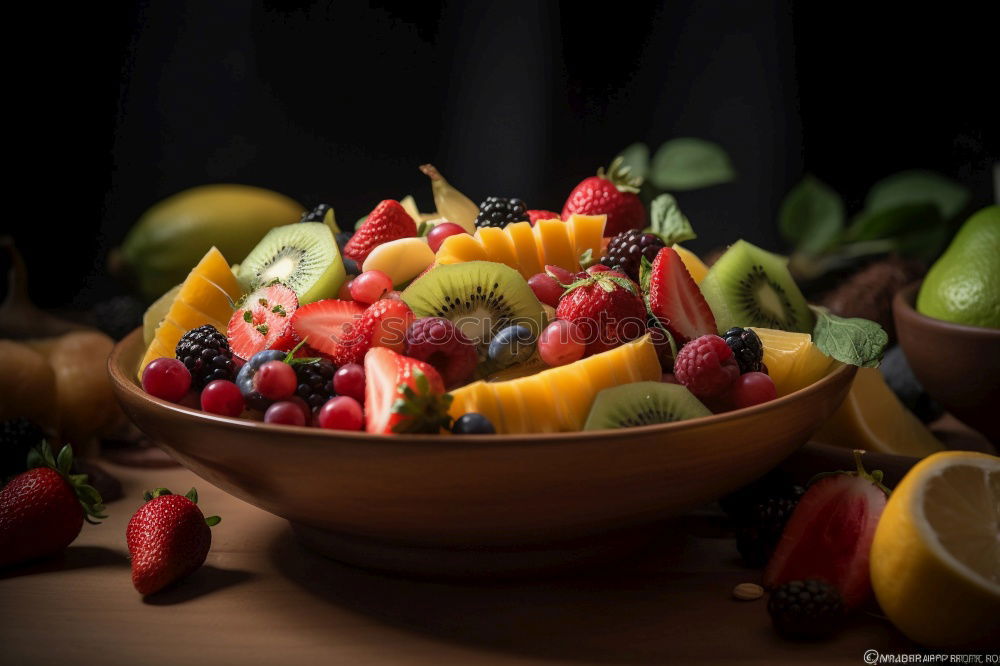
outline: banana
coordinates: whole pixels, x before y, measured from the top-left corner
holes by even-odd
[[[400,204],[413,219],[419,229],[421,222],[426,222],[429,224],[428,228],[433,227],[442,216],[438,212],[424,213],[420,212],[413,195],[407,195],[400,200]]]
[[[470,234],[475,234],[475,220],[479,212],[478,206],[461,192],[450,185],[433,165],[427,164],[419,167],[421,171],[431,179],[434,200],[438,213],[449,221],[459,225]]]

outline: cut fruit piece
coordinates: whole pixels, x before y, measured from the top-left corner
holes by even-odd
[[[590,249],[592,258],[596,259],[602,256],[602,244],[604,231],[607,220],[607,215],[592,215],[572,214],[567,223],[569,227],[571,240],[574,247],[577,259],[585,252]]]
[[[393,286],[399,286],[413,279],[429,267],[435,261],[435,255],[424,238],[411,237],[387,242],[376,247],[369,253],[362,266],[363,271],[379,270],[387,274],[391,279]]]
[[[363,360],[367,347],[367,341],[363,342],[360,337],[361,326],[365,307],[356,302],[333,299],[325,299],[300,307],[290,321],[296,338],[305,341],[309,349],[332,360],[338,365]]]
[[[238,309],[233,312],[226,328],[230,347],[234,355],[246,361],[259,352],[268,349],[286,351],[295,346],[295,340],[291,330],[291,322],[298,308],[298,302],[294,291],[283,284],[275,284],[257,290],[245,298]]]
[[[486,415],[499,433],[574,431],[582,429],[595,395],[602,390],[627,381],[654,381],[660,378],[661,372],[656,350],[650,338],[647,334],[639,339],[603,353],[585,358],[568,365],[552,368],[530,376],[503,382],[488,382],[478,381],[453,391],[454,400],[450,413],[455,419],[468,412],[477,412]],[[530,417],[507,415],[523,407]],[[504,402],[514,392],[520,392],[516,401]],[[586,378],[590,390],[582,389],[581,377]]]
[[[649,309],[669,332],[680,346],[689,341],[704,335],[715,335],[717,327],[712,312],[697,285],[685,266],[679,254],[671,248],[663,247],[654,259],[650,273],[649,294]]]
[[[899,630],[915,642],[930,647],[987,647],[1000,636],[1000,509],[1000,458],[979,453],[954,451],[933,454],[912,468],[893,491],[875,533],[870,556],[871,582],[880,607]]]
[[[536,240],[536,249],[538,253],[540,262],[544,265],[550,264],[558,266],[574,273],[580,270],[578,255],[573,248],[567,223],[560,220],[540,220],[532,227]]]
[[[880,371],[874,368],[859,368],[850,391],[842,404],[812,437],[813,441],[832,445],[921,458],[945,449],[941,443],[899,400],[886,383]]]
[[[233,309],[233,303],[240,297],[241,289],[227,262],[217,248],[212,247],[192,270],[180,286],[176,295],[156,329],[153,338],[139,367],[137,376],[141,378],[142,372],[151,360],[164,356],[172,358],[177,344],[187,330],[172,321],[178,319],[191,324],[193,328],[209,323],[213,325],[230,319]],[[192,311],[204,313],[204,320],[199,320],[191,315]]]
[[[529,359],[522,363],[508,367],[491,374],[487,377],[487,381],[499,382],[506,381],[532,375],[549,368],[537,353]]]
[[[546,317],[539,302],[523,277],[515,270],[502,264],[483,261],[470,261],[460,264],[437,266],[417,279],[402,292],[402,300],[410,307],[417,318],[433,316],[448,318],[468,338],[479,346],[481,359],[486,357],[486,348],[495,333],[508,326],[516,324],[523,325],[536,336],[541,332]],[[454,238],[467,238],[473,242],[472,236],[451,236],[446,242]]]
[[[442,243],[437,254],[442,255],[450,255],[455,257],[462,261],[487,261],[488,257],[486,251],[478,238],[467,234],[456,234],[445,239]]]
[[[678,254],[696,284],[700,284],[709,271],[708,266],[694,253],[678,244],[674,244],[672,247]]]
[[[210,324],[220,332],[224,332],[226,328],[227,322],[219,320],[199,310],[185,301],[175,300],[164,319],[168,319],[182,330],[188,331],[206,324]]]
[[[518,268],[518,258],[509,236],[502,229],[493,227],[482,227],[475,233],[486,252],[488,261],[502,263],[513,268]]]
[[[428,363],[404,356],[384,347],[374,347],[364,356],[365,382],[365,406],[366,431],[373,434],[416,433],[438,434],[448,421],[448,407],[452,399],[444,393],[444,384],[438,372]]]
[[[585,430],[613,429],[679,421],[712,415],[710,411],[682,385],[650,381],[643,381],[618,386],[606,389],[597,394],[584,427]]]
[[[734,327],[761,327],[808,333],[813,329],[814,317],[788,270],[786,258],[765,251],[741,239],[731,246],[709,270],[699,286],[712,310],[720,333]]]
[[[148,346],[154,338],[156,329],[159,324],[165,317],[181,288],[180,283],[162,295],[151,305],[146,310],[143,317],[143,330],[144,344]]]
[[[539,260],[539,252],[532,227],[529,222],[518,222],[508,225],[503,230],[510,238],[518,258],[518,269],[522,276],[526,279],[542,271],[545,263]]]
[[[824,376],[837,362],[823,354],[813,343],[810,334],[763,328],[752,328],[760,339],[764,349],[763,362],[774,383],[779,397],[783,396],[810,385]]]
[[[301,305],[321,299],[335,297],[345,279],[346,275],[340,252],[330,228],[322,222],[302,222],[272,229],[267,234],[240,264],[239,279],[250,289],[255,289],[275,281],[285,284],[295,292]]]

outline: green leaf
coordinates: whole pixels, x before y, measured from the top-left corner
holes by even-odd
[[[949,220],[961,213],[970,199],[970,191],[960,184],[938,173],[922,170],[908,170],[889,176],[872,186],[865,201],[865,210],[870,213],[898,207],[904,204],[931,203],[936,206],[944,219]]]
[[[786,195],[782,203],[779,214],[779,229],[784,239],[790,243],[798,251],[812,255],[820,254],[834,243],[843,230],[845,219],[844,205],[841,197],[829,186],[809,174]]]
[[[652,262],[643,254],[640,261],[639,280],[640,289],[643,294],[648,294],[650,289],[650,283],[652,268]]]
[[[622,165],[630,168],[630,172],[633,176],[637,176],[645,179],[649,173],[650,157],[650,152],[648,146],[644,143],[640,142],[636,142],[625,148],[619,155],[622,159]]]
[[[192,487],[184,496],[193,503],[198,504],[198,494],[196,488]]]
[[[650,171],[650,179],[659,189],[680,190],[691,190],[732,181],[736,174],[725,151],[715,143],[695,138],[679,138],[668,141],[659,147],[652,160]]]
[[[206,524],[210,527],[213,527],[221,522],[221,517],[217,516],[210,516],[205,519]]]
[[[593,258],[593,252],[591,248],[587,248],[584,252],[580,254],[579,259],[580,266],[584,270],[597,263],[597,258]]]
[[[675,198],[671,195],[665,193],[656,197],[650,204],[650,210],[651,226],[645,231],[659,236],[667,246],[693,239],[697,237],[689,221],[680,209]]]
[[[354,229],[357,230],[367,221],[368,215],[365,215],[357,220],[355,224]]]
[[[45,461],[38,447],[30,449],[27,456],[26,469],[32,469],[45,467]]]
[[[72,464],[73,455],[71,446],[66,445],[58,453],[57,462],[57,471],[64,475],[68,475]]]
[[[945,223],[938,208],[934,203],[917,203],[901,204],[891,208],[872,211],[865,211],[856,216],[847,230],[846,237],[849,241],[861,241],[896,237],[922,230],[944,227]]]
[[[888,335],[879,324],[863,318],[844,318],[834,315],[824,308],[810,306],[817,317],[812,336],[814,342],[822,353],[844,363],[861,367],[878,367],[888,340]]]
[[[416,237],[425,237],[428,233],[434,226],[429,224],[426,220],[422,220],[417,227]]]

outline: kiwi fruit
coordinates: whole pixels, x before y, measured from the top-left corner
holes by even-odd
[[[546,319],[542,306],[525,280],[518,271],[503,264],[484,261],[471,261],[455,264],[439,265],[413,281],[402,293],[402,299],[411,309],[417,318],[433,316],[448,318],[467,337],[479,345],[481,356],[485,357],[486,348],[495,333],[508,326],[518,324],[526,327],[536,336],[540,333]]]
[[[676,384],[647,381],[626,384],[602,390],[596,395],[583,430],[600,430],[665,423],[712,415],[710,411],[686,387]]]
[[[807,333],[812,333],[814,317],[804,297],[791,276],[785,258],[763,250],[741,239],[731,246],[713,265],[699,286],[714,315],[719,331],[723,332],[733,327],[757,327]]]
[[[296,293],[301,304],[336,296],[346,277],[344,265],[333,234],[328,226],[321,222],[301,222],[271,229],[239,265],[237,276],[248,292],[277,280],[286,285]]]

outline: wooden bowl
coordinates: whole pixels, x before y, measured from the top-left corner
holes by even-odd
[[[289,520],[306,544],[336,559],[363,566],[424,575],[501,575],[543,571],[605,560],[635,546],[656,522],[719,497],[762,475],[806,442],[813,430],[838,407],[852,384],[855,367],[839,365],[814,385],[763,405],[689,421],[616,430],[535,435],[453,436],[384,436],[265,424],[250,420],[216,416],[153,398],[140,389],[134,377],[144,348],[140,330],[120,341],[108,361],[115,393],[129,418],[175,459],[206,480],[241,499]]]
[[[1000,330],[956,324],[926,316],[916,311],[914,306],[920,281],[904,288],[897,293],[893,302],[893,312],[898,340],[915,375],[930,396],[961,421],[982,433],[995,444],[1000,443],[1000,417],[996,414],[1000,400]]]

